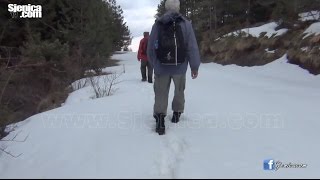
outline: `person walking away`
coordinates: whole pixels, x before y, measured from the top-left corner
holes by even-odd
[[[155,100],[153,111],[153,116],[156,120],[156,132],[160,135],[165,135],[165,117],[167,116],[168,98],[171,81],[173,81],[175,88],[172,104],[173,115],[171,121],[173,123],[178,123],[181,115],[184,111],[185,107],[185,95],[184,93],[186,85],[186,74],[188,66],[190,64],[192,78],[195,79],[198,77],[198,72],[200,65],[200,58],[199,49],[191,22],[184,17],[179,13],[180,7],[180,0],[167,0],[165,3],[166,13],[157,20],[154,24],[149,38],[147,56],[155,72],[155,80],[154,84]]]
[[[148,44],[149,32],[144,32],[144,38],[140,41],[138,53],[137,57],[138,61],[141,61],[141,65],[140,70],[141,68],[142,81],[147,81],[147,79],[149,83],[153,83],[153,70],[149,62],[148,63],[147,48]],[[146,72],[147,73],[148,71],[148,76],[147,76]]]

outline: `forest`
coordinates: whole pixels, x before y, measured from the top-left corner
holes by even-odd
[[[320,42],[320,35],[304,38],[304,31],[314,23],[319,22],[320,0],[217,0],[181,0],[181,7],[180,12],[191,21],[196,34],[202,57],[202,62],[213,62],[225,65],[232,64],[243,66],[248,66],[265,65],[287,54],[290,63],[299,65],[313,74],[320,74],[320,52],[319,48]],[[275,30],[284,30],[288,32],[281,36],[273,36],[269,38],[262,33],[258,38],[238,30],[245,29],[248,33],[250,28],[258,27],[270,23],[277,23]],[[165,13],[164,1],[162,0],[158,7],[158,17]],[[300,20],[301,13],[305,13],[312,20],[304,21]],[[231,36],[225,35],[237,31],[241,32]],[[270,51],[275,53],[267,53],[266,50]]]
[[[123,11],[117,4],[115,0],[49,0],[9,0],[0,2],[0,84],[0,138],[4,136],[4,130],[6,125],[17,122],[37,113],[60,106],[67,96],[69,91],[70,84],[76,80],[83,78],[88,70],[93,70],[97,73],[101,73],[100,70],[108,65],[109,59],[113,52],[125,49],[130,45],[131,41],[130,32],[124,20]],[[8,13],[8,4],[25,4],[42,5],[43,18],[27,19],[12,18],[12,14]]]

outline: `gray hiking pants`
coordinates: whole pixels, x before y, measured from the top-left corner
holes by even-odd
[[[175,86],[174,97],[172,103],[172,110],[175,112],[179,112],[183,113],[184,111],[185,101],[185,97],[184,92],[186,84],[186,74],[181,74],[183,75],[172,75],[174,76],[166,75],[155,75],[154,89],[155,95],[154,114],[163,114],[167,115],[167,111],[169,94],[171,80],[173,80]]]
[[[141,69],[140,67],[141,71],[142,79],[152,81],[153,71],[153,69],[148,61],[145,61],[141,60]],[[146,75],[148,74],[148,76]],[[148,70],[148,73],[147,72]]]

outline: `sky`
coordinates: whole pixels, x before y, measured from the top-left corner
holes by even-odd
[[[157,7],[160,2],[160,0],[139,0],[135,1],[131,0],[117,0],[117,4],[120,5],[124,12],[123,16],[125,21],[130,29],[131,35],[133,38],[131,47],[134,52],[136,52],[138,48],[140,39],[142,38],[143,34],[143,32],[148,31],[150,32],[155,19],[154,17],[156,13]]]

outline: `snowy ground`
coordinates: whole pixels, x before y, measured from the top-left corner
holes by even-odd
[[[122,72],[125,67],[125,74],[121,76],[123,82],[117,85],[118,90],[113,96],[92,100],[93,92],[90,87],[86,87],[71,94],[63,107],[44,113],[36,115],[19,124],[14,132],[9,135],[8,140],[19,133],[15,140],[22,140],[28,135],[26,142],[1,142],[0,146],[15,155],[24,153],[16,159],[0,152],[0,178],[316,178],[320,177],[319,145],[320,90],[320,77],[312,75],[300,68],[286,63],[286,56],[266,66],[247,68],[232,65],[202,64],[198,80],[192,80],[188,73],[186,96],[186,111],[178,125],[170,123],[171,112],[166,120],[166,136],[159,136],[154,131],[155,122],[151,115],[154,101],[152,84],[140,82],[139,64],[134,53],[113,56],[121,61],[122,66],[110,68],[113,71]],[[306,163],[308,168],[298,169],[281,169],[277,171],[263,171],[263,161],[271,158],[287,163]],[[173,92],[171,88],[170,100]]]
[[[315,35],[319,35],[320,33],[320,22],[318,22],[311,24],[310,27],[309,27],[305,30],[304,34],[307,34],[302,38],[304,39],[310,36]]]

